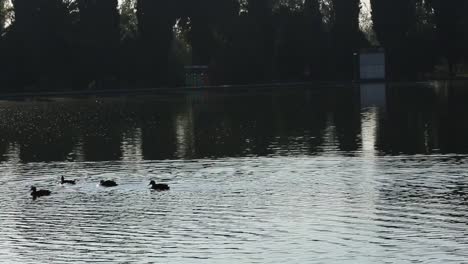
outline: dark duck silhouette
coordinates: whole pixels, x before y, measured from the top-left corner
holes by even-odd
[[[74,185],[76,184],[76,180],[65,180],[64,177],[65,176],[61,176],[61,184],[69,184]]]
[[[101,180],[100,183],[101,186],[106,187],[114,187],[118,185],[115,181],[109,180]]]
[[[34,200],[39,197],[45,196],[49,196],[51,193],[51,191],[47,190],[37,190],[36,187],[32,186],[31,189],[31,196],[32,196]]]
[[[151,185],[151,189],[159,191],[165,191],[170,190],[170,187],[166,184],[156,184],[155,181],[152,181],[148,184]]]

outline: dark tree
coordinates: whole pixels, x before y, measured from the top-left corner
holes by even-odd
[[[188,39],[192,48],[192,63],[196,65],[206,65],[210,64],[215,46],[215,36],[216,14],[214,6],[219,1],[213,0],[202,0],[198,1],[185,1],[188,12],[184,15],[188,16],[190,21],[189,26],[189,37]]]
[[[136,0],[124,0],[121,5],[120,12],[120,59],[119,85],[122,87],[132,87],[137,85],[139,77],[138,74],[139,67],[138,62],[138,49],[139,51],[138,42],[138,23],[136,13]]]
[[[333,48],[332,52],[334,60],[334,67],[338,78],[343,79],[352,79],[354,60],[353,53],[357,52],[362,45],[363,35],[360,30],[359,26],[360,0],[333,0],[334,18],[332,30],[332,34]]]
[[[464,16],[462,19],[463,33],[464,37],[463,40],[464,44],[464,48],[463,53],[464,51],[465,65],[467,61],[468,63],[468,16]],[[468,5],[465,5],[464,12],[467,13],[468,13]]]
[[[273,4],[271,0],[249,0],[247,5],[248,17],[248,28],[244,29],[247,35],[246,36],[250,43],[249,47],[251,50],[247,53],[250,55],[244,63],[252,65],[251,72],[257,76],[257,80],[263,82],[271,80],[272,64],[272,60],[274,49],[274,33],[272,11]]]
[[[359,35],[360,31],[359,26],[360,0],[333,0],[334,14],[334,22],[333,29],[336,33],[334,34],[342,34],[339,36],[352,42],[347,44],[353,48],[358,47],[359,42]]]
[[[205,8],[207,7],[193,9],[192,12],[196,10],[197,14],[190,16],[190,22],[189,39],[192,49],[192,62],[195,64],[203,63],[201,64],[209,63],[210,67],[210,82],[214,84],[229,83],[236,83],[241,79],[242,74],[238,74],[237,70],[241,63],[242,51],[246,51],[239,44],[244,42],[244,32],[239,15],[240,11],[240,3],[236,0],[219,0],[215,1],[211,0],[212,8]],[[201,30],[200,26],[204,20],[207,26],[205,30]],[[204,40],[204,35],[208,35]],[[191,14],[191,12],[186,13]]]
[[[406,57],[405,65],[402,67],[405,67],[408,73],[414,73],[416,78],[423,78],[422,74],[434,71],[434,67],[438,62],[441,55],[440,49],[437,44],[436,28],[434,20],[433,8],[424,1],[421,0],[416,2],[416,19],[415,28],[411,30],[406,40],[408,48],[406,53],[402,55]]]
[[[272,0],[249,0],[247,6],[248,11],[251,16],[259,20],[260,21],[265,21],[271,14],[272,4],[273,6]]]
[[[69,56],[70,38],[69,39],[72,20],[70,13],[70,2],[59,0],[37,0],[33,1],[25,0],[13,0],[13,6],[15,17],[9,37],[10,46],[14,55],[14,65],[11,65],[15,76],[11,76],[14,80],[15,84],[21,87],[47,88],[49,89],[58,88],[62,89],[66,88],[66,81],[71,64]]]
[[[431,5],[434,9],[436,29],[437,29],[438,41],[439,46],[444,56],[447,60],[450,73],[453,77],[455,69],[454,65],[458,63],[462,59],[462,55],[466,49],[466,43],[464,40],[467,25],[465,20],[468,15],[468,1],[464,0],[453,0],[449,1],[439,0],[430,0]]]
[[[169,56],[171,49],[171,45],[173,38],[173,27],[176,21],[176,3],[171,0],[163,0],[159,1],[151,0],[137,0],[137,11],[138,25],[141,42],[141,49],[140,57],[142,78],[148,85],[155,86],[163,86],[168,85],[168,74]]]
[[[12,11],[6,9],[8,0],[0,0],[0,82],[4,90],[52,90],[130,87],[158,87],[177,86],[183,82],[184,72],[183,66],[190,63],[210,66],[210,77],[214,84],[230,84],[301,80],[307,79],[348,80],[353,77],[355,61],[354,53],[369,45],[360,29],[360,0],[122,0],[12,0]],[[453,75],[457,66],[468,58],[468,0],[370,0],[372,7],[372,23],[378,43],[386,49],[388,79],[401,79],[424,78],[423,73],[432,72],[438,59],[445,58]]]
[[[103,88],[115,83],[114,81],[117,73],[116,61],[120,35],[119,24],[118,0],[78,0],[79,13],[80,17],[79,28],[79,49],[80,51],[78,72],[82,74],[78,79],[85,81],[82,85],[98,88]]]
[[[138,35],[138,21],[136,15],[136,0],[123,0],[121,4],[120,11],[120,40],[123,42],[127,40],[136,39]]]
[[[3,34],[3,33],[6,23],[7,15],[8,11],[7,10],[6,1],[4,0],[0,0],[0,38]]]
[[[316,0],[308,0],[304,2],[288,0],[290,1],[280,1],[275,11],[273,19],[275,27],[275,33],[274,76],[282,80],[293,80],[298,81],[306,79],[323,79],[325,58],[324,55],[328,37],[323,30],[323,17],[320,11],[320,3]]]
[[[405,68],[405,56],[408,52],[408,46],[407,39],[415,25],[416,21],[416,7],[415,0],[371,0],[373,26],[380,44],[385,48],[387,55],[388,74],[390,78],[400,78],[405,75],[408,69]]]
[[[317,0],[305,0],[303,11],[304,27],[304,41],[305,45],[304,54],[306,59],[305,72],[307,78],[318,79],[322,79],[325,72],[324,71],[325,58],[324,54],[326,50],[328,39],[323,29],[323,18],[320,9],[320,2]]]
[[[405,38],[409,33],[415,22],[415,4],[414,0],[371,0],[373,26],[379,41],[384,47],[395,47],[403,43]]]
[[[230,41],[232,24],[237,17],[239,12],[239,3],[235,0],[205,0],[196,2],[192,1],[183,0],[182,19],[186,20],[185,25],[188,37],[188,41],[191,46],[192,52],[192,63],[196,65],[207,65],[213,62],[219,51],[226,44]]]

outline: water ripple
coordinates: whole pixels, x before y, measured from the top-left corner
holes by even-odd
[[[115,262],[214,263],[313,263],[336,262],[359,263],[460,263],[468,260],[466,249],[468,245],[468,206],[461,190],[467,186],[463,173],[463,164],[452,165],[448,161],[438,167],[425,166],[438,157],[385,157],[373,160],[371,166],[365,158],[335,157],[302,157],[238,158],[215,160],[142,162],[132,161],[117,162],[33,163],[12,167],[7,163],[1,165],[0,188],[0,258],[9,260],[13,263],[65,263],[74,262],[97,263]],[[33,201],[29,198],[28,189],[32,184],[52,190],[53,196]],[[161,179],[171,184],[171,191],[161,193],[148,190],[146,183],[152,178]],[[118,188],[106,189],[95,184],[102,178],[114,179],[119,182]],[[77,186],[60,186],[57,181],[63,174],[79,180]],[[405,160],[398,166],[394,166],[399,160]]]

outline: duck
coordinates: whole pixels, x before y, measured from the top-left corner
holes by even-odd
[[[51,195],[51,191],[47,190],[37,190],[37,188],[33,186],[31,188],[31,196],[32,196],[34,200],[38,197],[47,196]]]
[[[151,189],[159,191],[166,191],[170,190],[170,187],[166,184],[156,184],[154,180],[150,181],[149,185],[151,185]]]
[[[61,176],[61,184],[69,184],[74,185],[76,184],[76,180],[65,180],[64,177],[65,176]]]
[[[109,180],[101,180],[100,183],[101,186],[106,187],[114,187],[118,185],[115,181]]]

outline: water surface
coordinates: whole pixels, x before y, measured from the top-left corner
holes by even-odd
[[[468,263],[468,196],[467,157],[468,107],[465,103],[468,96],[463,87],[439,84],[413,86],[364,86],[360,88],[297,89],[231,93],[202,92],[185,95],[7,101],[0,102],[0,258],[11,263],[97,263],[102,262],[139,263]],[[31,185],[52,190],[53,195],[33,201],[27,193]],[[152,192],[147,185],[150,179],[171,184],[171,192]],[[100,179],[115,179],[119,187],[108,189],[97,186]],[[78,181],[77,186],[61,186],[58,182],[61,175]]]

